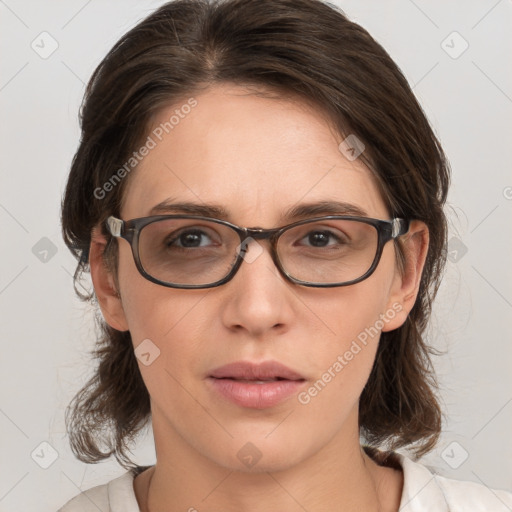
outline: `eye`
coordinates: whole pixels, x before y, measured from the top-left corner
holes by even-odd
[[[309,233],[300,240],[306,240],[308,245],[314,247],[325,247],[339,244],[343,245],[347,242],[335,234],[331,231],[327,230],[317,230],[309,231]]]
[[[187,248],[204,247],[209,245],[208,241],[212,242],[211,238],[205,231],[198,229],[186,229],[188,230],[183,230],[177,235],[174,233],[170,234],[166,242],[167,247],[171,248],[175,246],[183,248]]]

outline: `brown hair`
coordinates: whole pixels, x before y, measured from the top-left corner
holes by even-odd
[[[441,431],[441,411],[436,397],[437,385],[430,358],[436,352],[422,339],[445,264],[447,224],[443,210],[449,183],[449,166],[439,142],[403,74],[384,49],[362,27],[348,20],[340,8],[319,0],[176,0],[160,7],[121,38],[98,66],[88,83],[80,113],[82,136],[74,157],[62,205],[63,236],[68,247],[79,260],[75,275],[75,289],[84,300],[94,299],[94,292],[87,296],[79,293],[77,285],[83,271],[88,271],[88,255],[92,229],[111,215],[118,216],[128,176],[104,193],[98,193],[147,137],[152,118],[162,107],[172,105],[214,84],[228,82],[300,97],[322,109],[343,137],[354,133],[367,147],[360,157],[372,171],[391,215],[424,221],[430,232],[430,243],[417,299],[404,324],[394,331],[382,333],[373,369],[359,401],[360,432],[367,445],[377,447],[386,444],[391,450],[415,444],[413,452],[419,457],[433,448]],[[95,354],[99,364],[93,377],[75,397],[67,410],[66,419],[72,450],[83,462],[97,462],[113,454],[124,467],[134,466],[128,455],[129,444],[150,420],[150,398],[140,374],[129,332],[118,332],[100,320],[101,332]],[[111,266],[115,273],[116,244],[109,244]],[[397,242],[397,265],[403,264],[403,254]]]

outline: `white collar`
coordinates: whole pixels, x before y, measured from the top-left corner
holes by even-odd
[[[419,462],[415,462],[405,455],[395,452],[403,471],[404,481],[400,504],[398,512],[450,512],[455,506],[457,510],[488,511],[512,511],[512,493],[501,490],[495,490],[474,482],[459,481],[438,475],[434,469],[431,470]],[[128,471],[102,487],[107,491],[110,512],[140,512],[133,485],[135,475],[135,471]]]

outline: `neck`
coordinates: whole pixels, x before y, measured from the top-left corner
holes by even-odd
[[[302,512],[306,510],[322,510],[352,512],[363,510],[370,512],[380,512],[386,510],[398,510],[399,493],[384,499],[384,477],[382,469],[367,456],[360,447],[358,429],[354,427],[351,432],[338,435],[308,458],[291,465],[283,463],[267,467],[259,463],[249,470],[244,471],[222,466],[198,452],[156,415],[153,419],[153,427],[158,460],[150,475],[150,484],[140,500],[142,512],[165,510],[169,512],[220,510],[228,512],[281,510],[283,512]]]

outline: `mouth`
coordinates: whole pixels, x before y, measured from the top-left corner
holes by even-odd
[[[287,381],[294,381],[301,382],[306,380],[304,379],[288,379],[279,377],[267,379],[258,380],[252,379],[243,379],[227,377],[218,378],[212,376],[211,378],[219,380],[230,380],[236,382],[248,384],[267,384],[272,382]]]
[[[240,407],[256,409],[264,409],[274,407],[299,391],[306,381],[305,377],[278,362],[269,361],[258,364],[244,361],[240,361],[217,368],[208,377],[212,390],[219,396]]]
[[[245,361],[238,361],[238,362],[227,364],[212,371],[209,377],[216,379],[230,379],[236,381],[250,383],[265,383],[284,380],[295,381],[304,381],[305,379],[301,374],[276,361],[267,361],[260,363],[256,363]]]

